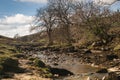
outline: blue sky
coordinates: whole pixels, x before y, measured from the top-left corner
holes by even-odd
[[[45,6],[45,5],[47,2],[47,0],[0,0],[0,35],[3,35],[8,37],[12,37],[16,34],[19,34],[21,36],[30,34],[29,29],[30,29],[30,25],[32,22],[36,13],[36,9],[40,8],[41,7]],[[120,9],[120,2],[118,2],[114,3],[112,6],[111,4],[111,9],[113,10]],[[104,2],[102,3],[110,3],[116,1],[114,0],[100,0]],[[95,0],[93,1],[97,1],[99,0]]]
[[[36,9],[40,8],[41,7],[45,6],[46,2],[46,0],[0,0],[0,35],[6,36],[8,37],[12,37],[16,34],[19,34],[21,36],[30,34],[29,30],[30,28],[30,24],[31,24],[36,13]]]
[[[120,11],[120,1],[119,1],[115,2],[115,3],[111,5],[111,9],[114,10],[115,10],[119,9]]]
[[[19,13],[27,15],[35,15],[36,9],[44,5],[43,3],[39,4],[41,3],[26,2],[22,2],[13,0],[0,0],[0,17],[2,17],[8,15],[8,16],[13,15]]]

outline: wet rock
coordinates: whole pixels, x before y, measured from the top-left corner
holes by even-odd
[[[96,72],[97,73],[108,73],[108,70],[104,68],[105,69],[101,69]]]
[[[61,52],[77,52],[78,50],[74,48],[76,47],[73,46],[66,46],[68,47],[61,48]]]
[[[117,80],[120,80],[120,74],[118,77],[117,75]]]
[[[77,51],[74,46],[72,46],[68,48],[68,52],[77,52]]]
[[[56,51],[56,52],[60,51],[60,48],[54,47],[49,47],[50,51]]]
[[[2,64],[4,73],[5,72],[21,72],[22,70],[23,69],[19,68],[18,64],[19,66],[19,63],[17,59],[10,58],[7,58],[7,60],[6,58]]]
[[[101,50],[104,51],[109,51],[111,49],[108,47],[102,47]]]
[[[14,49],[8,49],[14,53],[18,52]]]
[[[0,51],[0,54],[4,54],[4,52],[2,51]]]
[[[14,74],[10,73],[6,73],[2,75],[2,78],[11,78],[15,75]]]
[[[56,62],[52,65],[57,66],[58,66],[58,62],[57,64]]]
[[[50,68],[50,72],[54,75],[56,75],[56,74],[60,76],[64,76],[73,75],[73,73],[65,69],[52,68]]]
[[[2,74],[3,70],[3,66],[0,65],[0,74]]]
[[[44,68],[46,66],[45,63],[37,58],[34,60],[34,64],[35,66]]]
[[[92,50],[86,49],[84,51],[85,54],[89,54],[93,52],[90,51]]]
[[[14,57],[21,58],[25,58],[27,57],[23,54],[17,54],[15,55],[14,56]]]
[[[93,47],[100,46],[104,43],[101,41],[95,41],[97,42],[93,42],[92,45]]]
[[[108,80],[120,80],[120,77],[114,72],[110,72],[108,75]]]
[[[33,65],[33,62],[31,61],[29,61],[25,64],[32,65]]]
[[[106,56],[106,59],[109,60],[118,59],[118,56],[114,54],[110,54]]]
[[[28,58],[30,61],[34,61],[36,59],[34,57],[30,57]]]

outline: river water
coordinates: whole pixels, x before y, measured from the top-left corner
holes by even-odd
[[[108,76],[108,74],[104,74],[94,73],[101,68],[97,67],[96,67],[86,64],[81,64],[80,60],[78,59],[80,58],[73,58],[72,56],[68,56],[64,54],[53,54],[55,53],[47,55],[40,52],[38,52],[37,56],[48,65],[49,65],[54,68],[66,69],[67,70],[75,74],[73,76],[61,77],[53,79],[54,80],[87,80],[89,76],[90,80],[97,80],[101,79],[105,76]],[[58,65],[53,65],[56,64]]]

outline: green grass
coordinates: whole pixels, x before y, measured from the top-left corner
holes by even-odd
[[[50,68],[45,67],[47,68],[39,68],[41,72],[41,76],[47,78],[51,78],[53,76],[49,69]]]
[[[5,72],[4,70],[6,66],[3,64],[7,64],[8,66],[12,66],[13,64],[12,65],[11,61],[15,62],[16,61],[13,56],[16,54],[18,54],[18,52],[14,46],[11,46],[5,43],[0,43],[0,74],[1,74]],[[18,66],[18,65],[17,64],[17,66]]]
[[[38,69],[40,76],[44,77],[45,78],[51,78],[53,76],[51,72],[50,73],[50,68],[47,66],[46,66],[44,62],[37,58],[32,59],[34,58],[30,58],[31,61],[33,61],[34,66],[37,70]]]

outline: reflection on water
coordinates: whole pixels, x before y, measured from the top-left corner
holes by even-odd
[[[103,80],[102,79],[105,75],[107,78],[108,74],[104,73],[106,74],[100,74],[96,73],[94,74],[84,73],[82,74],[76,75],[65,77],[54,78],[53,80]],[[88,78],[89,78],[90,79],[88,79]]]
[[[62,77],[58,79],[59,78],[53,80],[87,80],[88,78],[88,77],[92,80],[102,79],[104,76],[108,76],[108,74],[104,73],[105,74],[94,73],[99,69],[101,68],[99,68],[93,67],[89,65],[77,64],[72,65],[74,64],[66,64],[62,63],[62,65],[57,67],[58,68],[63,68],[68,70],[74,73],[75,75],[67,77]]]
[[[108,74],[102,74],[94,73],[99,69],[101,68],[97,67],[95,67],[88,65],[82,64],[78,61],[80,60],[74,59],[73,58],[68,56],[66,57],[67,56],[62,56],[62,59],[61,56],[59,60],[57,60],[57,64],[59,65],[53,65],[54,62],[56,62],[52,60],[54,57],[53,56],[57,56],[55,55],[51,56],[47,56],[43,54],[40,54],[37,56],[47,64],[54,68],[60,68],[65,69],[75,74],[76,75],[65,77],[60,77],[56,79],[56,78],[52,80],[87,80],[88,76],[91,80],[96,80],[97,77],[97,79],[101,79],[105,76],[108,76]],[[60,61],[63,60],[63,62]],[[53,57],[53,58],[50,58],[52,57]]]
[[[66,64],[62,63],[58,66],[55,67],[59,68],[63,68],[68,70],[74,73],[75,74],[87,73],[90,72],[88,73],[93,73],[97,71],[99,68],[90,66],[91,65],[86,65],[78,63],[73,63],[75,64],[70,63]]]

